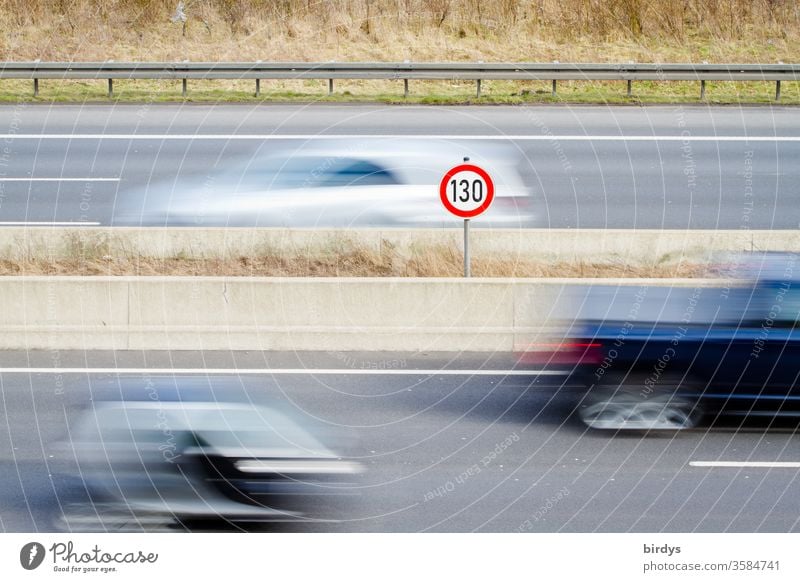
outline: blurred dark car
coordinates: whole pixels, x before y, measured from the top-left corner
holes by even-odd
[[[562,371],[567,377],[565,382],[581,384],[586,390],[577,411],[587,427],[612,430],[677,430],[694,427],[702,420],[736,417],[776,419],[800,417],[800,256],[792,254],[770,253],[744,256],[731,262],[726,274],[733,282],[715,287],[597,286],[570,289],[561,305],[563,336],[555,348],[533,349],[521,355],[521,362]],[[569,305],[574,318],[567,320],[562,308]]]
[[[73,530],[90,529],[163,528],[171,525],[192,528],[201,524],[247,528],[251,524],[316,519],[337,503],[337,498],[348,494],[362,466],[335,453],[296,415],[239,397],[217,387],[179,379],[123,381],[123,398],[96,403],[77,423],[67,444],[77,462],[76,474],[98,504],[73,513],[65,512],[63,528]]]
[[[117,226],[171,226],[332,227],[436,227],[461,225],[444,209],[438,194],[439,181],[447,170],[462,162],[463,152],[457,148],[432,141],[414,140],[392,141],[366,138],[362,140],[325,140],[322,145],[313,144],[282,152],[256,156],[237,167],[199,177],[195,180],[165,182],[140,190],[121,192],[116,201],[111,222]],[[517,151],[494,143],[482,148],[484,154],[474,153],[471,162],[482,166],[492,175],[495,186],[495,199],[488,211],[473,221],[476,227],[532,227],[534,218],[530,192],[523,182],[519,169],[522,161]]]

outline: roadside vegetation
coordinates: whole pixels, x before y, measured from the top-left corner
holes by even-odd
[[[265,250],[247,255],[219,257],[198,257],[183,253],[164,258],[116,252],[109,245],[75,238],[64,253],[48,257],[30,253],[0,258],[0,276],[17,275],[63,275],[86,276],[114,275],[151,276],[271,276],[298,277],[463,277],[463,257],[459,249],[443,245],[415,249],[408,253],[400,253],[386,245],[381,252],[354,244],[330,246],[310,252],[301,248],[295,253]],[[707,275],[707,268],[698,262],[667,257],[647,263],[638,263],[621,259],[598,260],[548,261],[533,257],[479,256],[472,259],[472,275],[478,277],[642,278],[701,277]]]
[[[800,5],[794,0],[423,0],[179,0],[0,0],[0,53],[2,60],[105,61],[223,61],[227,60],[328,61],[410,61],[713,62],[800,62]],[[473,83],[412,82],[410,98],[403,100],[402,83],[385,81],[337,81],[335,95],[329,98],[325,81],[271,81],[262,83],[261,97],[254,98],[252,82],[190,81],[188,100],[227,101],[281,100],[419,102],[423,103],[628,102],[699,102],[698,83],[635,83],[632,97],[627,97],[624,83],[560,82],[555,98],[547,82],[485,82],[481,99],[475,99]],[[706,100],[719,103],[770,102],[774,97],[773,83],[708,83]],[[105,82],[41,81],[39,101],[105,101]],[[182,101],[179,83],[139,81],[115,82],[115,98],[122,101]],[[4,81],[0,83],[0,98],[7,100],[33,100],[30,81]],[[800,103],[798,83],[784,83],[782,102]]]

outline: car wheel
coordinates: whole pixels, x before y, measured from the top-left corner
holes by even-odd
[[[640,396],[624,392],[594,398],[579,408],[578,415],[587,427],[600,430],[677,431],[692,428],[698,424],[700,413],[695,402],[689,399],[667,394],[644,399]]]

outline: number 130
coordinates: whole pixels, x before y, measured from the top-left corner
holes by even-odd
[[[449,182],[452,189],[452,202],[468,202],[471,200],[476,203],[480,203],[483,199],[483,181],[479,179],[475,179],[471,182],[465,178],[458,181],[453,179]]]

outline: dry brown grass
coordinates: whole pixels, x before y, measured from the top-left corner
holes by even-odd
[[[628,61],[797,61],[800,51],[800,7],[795,0],[345,0],[329,2],[314,0],[185,0],[186,27],[170,21],[178,0],[0,0],[0,23],[5,33],[0,39],[0,58],[7,60],[212,60],[343,60]]]
[[[267,253],[258,255],[207,259],[179,257],[163,259],[148,257],[113,257],[92,252],[84,252],[68,258],[50,260],[39,258],[29,258],[18,260],[0,259],[0,275],[73,275],[77,276],[118,275],[153,276],[158,275],[181,276],[206,276],[373,277],[460,277],[463,273],[463,259],[459,250],[443,246],[416,253],[409,257],[403,257],[390,250],[380,253],[354,247],[337,252],[320,253],[315,256],[294,256]],[[630,277],[641,278],[698,277],[704,275],[704,267],[693,263],[677,263],[646,265],[635,265],[622,262],[593,262],[583,261],[552,263],[535,260],[490,257],[473,259],[472,274],[478,277]]]

